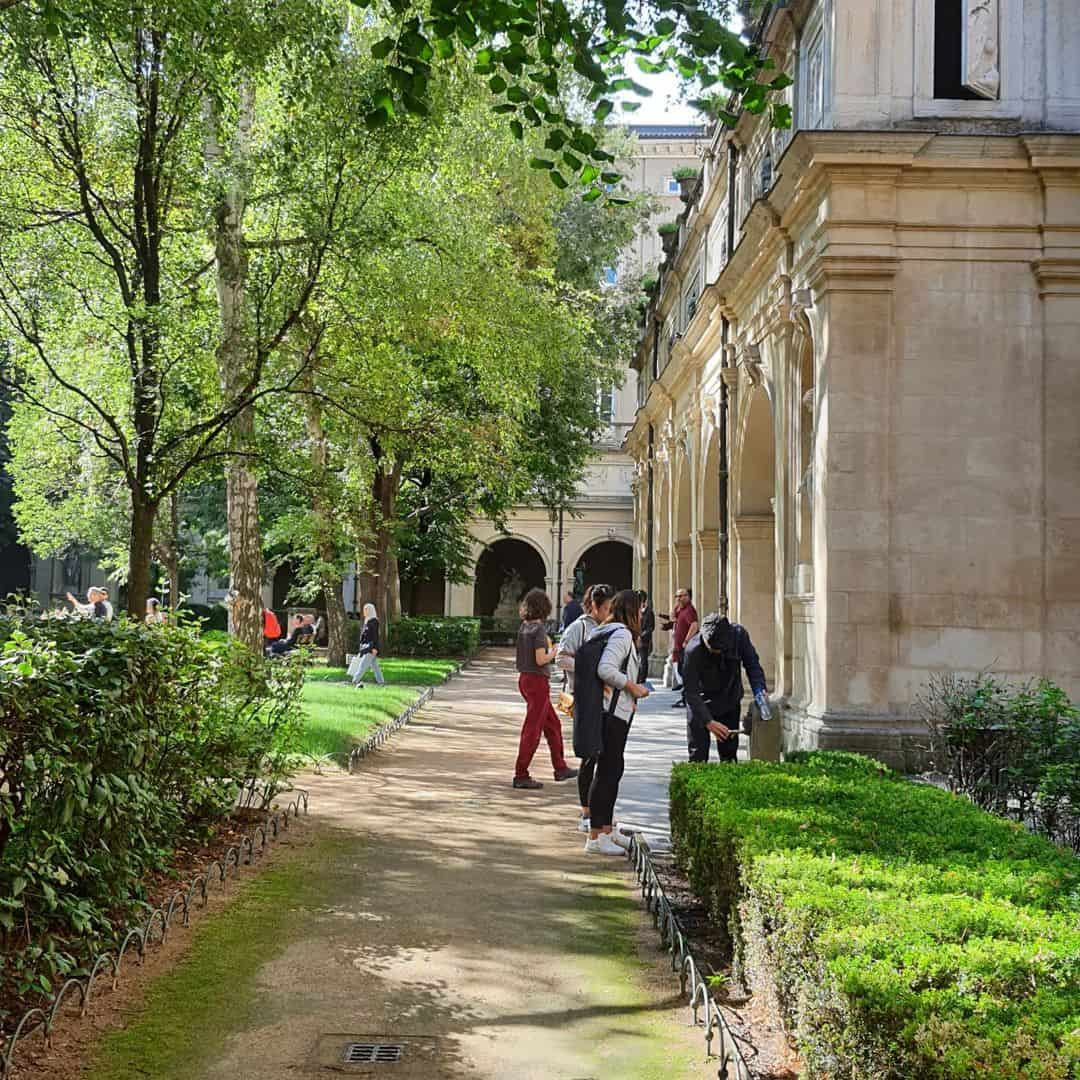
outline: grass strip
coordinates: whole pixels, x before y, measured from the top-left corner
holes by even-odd
[[[316,858],[331,858],[340,840],[326,839],[304,852],[283,853],[283,860],[249,881],[240,881],[236,895],[225,909],[202,922],[196,914],[191,950],[174,970],[154,980],[127,1027],[104,1034],[97,1048],[89,1080],[129,1080],[133,1077],[152,1077],[156,1080],[189,1080],[219,1053],[231,1033],[256,1019],[256,975],[262,965],[282,952],[291,941],[304,932],[310,917],[306,908],[318,902],[316,877],[307,869]]]
[[[869,759],[843,754],[811,754],[794,764],[753,763],[736,767],[676,766],[671,780],[671,817],[676,856],[717,921],[730,929],[737,956],[751,984],[774,993],[811,1075],[845,1078],[962,1080],[983,1075],[1002,1080],[1073,1080],[1080,1075],[1080,861],[1020,826],[982,812],[962,798],[905,780]]]
[[[367,678],[362,689],[353,688],[343,668],[313,668],[308,671],[301,699],[306,719],[299,743],[300,752],[317,757],[333,754],[347,754],[380,726],[390,722],[414,701],[422,688],[440,683],[455,666],[455,662],[439,660],[406,660],[390,659],[381,664],[387,685],[379,686]]]

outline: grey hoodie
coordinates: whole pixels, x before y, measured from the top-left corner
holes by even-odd
[[[572,673],[574,669],[574,656],[580,647],[592,634],[598,626],[597,621],[590,615],[584,614],[568,626],[560,640],[555,659],[556,666],[561,670]]]
[[[630,630],[622,623],[607,623],[604,628],[611,631],[598,666],[598,676],[605,685],[604,696],[605,712],[610,710],[610,703],[615,688],[621,691],[613,713],[620,719],[629,722],[636,709],[636,701],[624,688],[632,679],[628,672],[636,672],[639,660]]]

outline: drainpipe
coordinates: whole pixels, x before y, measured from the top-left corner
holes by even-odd
[[[729,519],[728,510],[729,488],[728,414],[728,388],[726,380],[722,378],[720,390],[720,404],[718,422],[719,456],[719,610],[727,615],[728,606]],[[729,324],[727,317],[722,317],[721,358],[722,370],[729,366],[728,354]]]
[[[557,568],[557,582],[556,603],[558,607],[561,607],[563,595],[563,540],[564,518],[564,508],[561,503],[558,512]]]

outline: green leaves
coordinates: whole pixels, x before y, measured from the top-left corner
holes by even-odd
[[[561,115],[550,103],[559,101],[569,70],[586,83],[585,98],[593,104],[592,124],[604,124],[614,112],[613,94],[632,95],[619,104],[622,114],[633,114],[651,90],[626,74],[625,60],[632,55],[634,68],[647,74],[670,72],[707,88],[721,83],[739,99],[733,110],[718,100],[711,107],[724,110],[723,123],[742,110],[757,113],[768,111],[770,122],[781,128],[790,124],[790,109],[769,99],[792,84],[783,73],[762,84],[757,80],[769,64],[725,24],[730,13],[726,2],[718,6],[706,0],[648,0],[636,8],[614,0],[601,1],[600,24],[594,24],[592,11],[570,9],[559,0],[541,0],[540,6],[511,0],[479,0],[468,5],[438,3],[427,16],[401,2],[397,31],[379,40],[371,54],[380,60],[395,56],[399,67],[416,74],[416,66],[452,56],[456,46],[474,50],[474,70],[487,78],[490,92],[506,99],[495,104],[495,112],[512,118],[514,135],[526,125],[547,127],[548,150],[571,145],[582,163],[575,168],[566,163],[585,189],[590,185],[581,173],[586,164],[607,161],[586,144],[590,124]],[[416,101],[426,101],[431,90],[425,74],[416,86],[397,86],[395,93],[406,110],[416,113]],[[542,88],[545,96],[536,97],[525,88],[530,82]],[[382,108],[384,115],[373,120],[384,126],[395,114]]]

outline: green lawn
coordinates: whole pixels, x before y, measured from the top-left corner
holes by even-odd
[[[316,668],[308,672],[302,696],[303,706],[307,719],[301,741],[301,752],[319,757],[331,754],[346,754],[380,725],[390,722],[412,703],[423,688],[439,683],[455,665],[454,661],[422,659],[387,659],[380,664],[387,686],[377,687],[367,675],[363,689],[354,689],[342,668]]]

